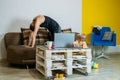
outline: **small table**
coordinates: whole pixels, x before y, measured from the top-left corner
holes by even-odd
[[[40,45],[41,46],[37,46],[36,49],[36,69],[45,76],[48,77],[55,76],[54,74],[53,76],[53,71],[60,70],[64,70],[65,72],[65,74],[70,75],[74,74],[73,73],[73,69],[79,70],[83,69],[86,75],[91,72],[91,61],[92,59],[91,50],[90,48],[82,49],[67,48],[63,49],[65,48],[61,49],[50,49],[52,50],[47,49],[47,47]]]

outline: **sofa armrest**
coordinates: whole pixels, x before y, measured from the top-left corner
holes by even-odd
[[[113,35],[112,39],[114,43],[114,47],[116,44],[116,33],[113,33]]]
[[[17,45],[22,44],[22,36],[21,38],[22,34],[19,32],[8,32],[10,33],[6,33],[4,37],[5,46],[6,48],[10,45]]]

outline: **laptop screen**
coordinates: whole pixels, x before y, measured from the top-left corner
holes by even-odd
[[[56,48],[71,48],[72,46],[73,41],[74,43],[75,37],[75,33],[55,33],[54,40],[54,44]]]

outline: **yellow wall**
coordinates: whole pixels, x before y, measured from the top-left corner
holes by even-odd
[[[116,32],[117,38],[117,44],[120,44],[120,0],[82,0],[82,33],[85,33],[87,36],[87,41],[89,44],[90,40],[90,36],[89,34],[91,33],[93,25],[108,26],[110,26],[112,30]]]

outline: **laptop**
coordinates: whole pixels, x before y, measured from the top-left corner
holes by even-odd
[[[72,48],[72,45],[75,39],[75,33],[55,33],[54,38],[54,42],[55,48],[59,49],[68,48]]]

